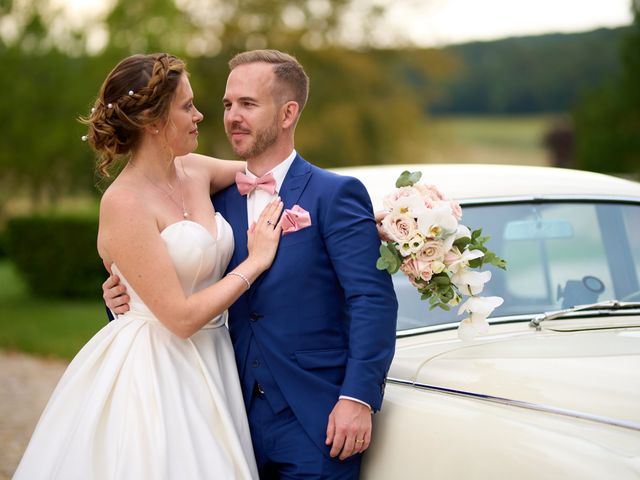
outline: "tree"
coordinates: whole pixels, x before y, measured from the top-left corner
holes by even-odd
[[[361,21],[350,30],[363,33],[349,40],[361,48],[345,47],[347,40],[344,25],[363,3],[356,0],[198,0],[141,0],[137,2],[118,0],[103,17],[94,19],[86,32],[67,28],[62,35],[53,25],[59,25],[65,13],[52,8],[53,2],[45,0],[0,3],[0,11],[15,20],[16,35],[0,37],[3,72],[0,85],[4,92],[0,115],[8,139],[0,144],[0,196],[0,213],[6,197],[27,191],[33,199],[56,198],[65,193],[93,188],[93,153],[80,139],[86,129],[75,120],[91,107],[101,82],[117,60],[133,52],[169,51],[187,59],[198,106],[205,114],[199,151],[224,158],[232,155],[222,127],[222,97],[228,72],[227,60],[239,50],[260,47],[278,48],[298,56],[310,74],[312,94],[298,130],[297,147],[313,161],[325,166],[411,161],[417,156],[405,148],[423,122],[431,92],[425,88],[431,78],[445,75],[449,70],[448,55],[437,51],[412,49],[384,50],[366,48],[366,27],[378,21],[382,12],[375,2],[368,2],[359,14]],[[97,55],[91,40],[95,32],[105,31],[104,49]]]
[[[640,0],[634,0],[631,7],[634,15],[633,26],[621,42],[622,73],[620,77],[604,85],[596,92],[586,97],[576,107],[574,113],[574,122],[576,127],[577,155],[578,166],[585,169],[603,172],[625,174],[640,174],[640,93],[637,87],[640,83]]]
[[[25,54],[13,48],[2,53],[3,69],[8,75],[0,75],[0,89],[3,93],[3,100],[0,104],[0,116],[3,120],[3,140],[0,144],[0,175],[7,184],[3,185],[3,194],[7,195],[22,191],[28,193],[35,202],[46,198],[54,200],[65,192],[83,190],[82,185],[92,184],[92,155],[80,140],[84,129],[76,120],[78,116],[85,113],[90,106],[97,81],[92,62],[85,58],[74,58],[55,52]]]

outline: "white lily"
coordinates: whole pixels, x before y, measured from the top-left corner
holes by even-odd
[[[398,198],[394,201],[389,201],[388,203],[391,208],[393,213],[408,215],[415,218],[424,213],[427,209],[421,196],[420,197],[417,193],[412,195],[404,196]]]
[[[484,256],[483,252],[479,250],[466,250],[460,253],[459,249],[453,247],[445,257],[445,263],[447,263],[448,268],[450,272],[456,273],[468,267],[470,261],[477,258]]]
[[[455,273],[451,277],[451,281],[464,295],[475,295],[479,293],[483,290],[484,286],[491,278],[491,271],[477,272],[468,271],[463,269]]]
[[[458,226],[454,237],[455,239],[456,240],[463,237],[471,238],[471,232],[469,228],[462,224],[458,224]]]
[[[426,209],[416,217],[418,222],[418,229],[425,237],[432,238],[438,238],[450,232],[453,232],[457,230],[458,223],[456,218],[452,215],[450,207],[446,204],[443,204],[431,209]]]
[[[464,319],[460,323],[457,332],[459,338],[463,341],[468,341],[473,340],[476,336],[487,332],[489,328],[489,325],[486,319],[479,318],[477,319],[472,316]]]
[[[490,316],[494,309],[501,305],[504,301],[503,298],[496,296],[487,297],[471,296],[460,307],[458,311],[459,315],[463,313],[470,313],[474,320],[483,318],[485,319]]]

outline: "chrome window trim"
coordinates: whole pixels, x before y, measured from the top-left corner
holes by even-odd
[[[543,202],[595,202],[640,204],[640,198],[636,197],[623,196],[603,195],[571,194],[564,195],[562,194],[546,194],[542,195],[501,196],[491,197],[463,198],[455,199],[463,206],[506,204],[530,203]]]
[[[523,401],[459,390],[442,387],[389,377],[386,382],[390,383],[413,387],[420,389],[466,398],[470,398],[482,401],[548,413],[570,417],[623,428],[629,429],[640,432],[640,423],[626,420],[618,419],[560,407]]]
[[[630,309],[628,310],[615,310],[617,311],[603,310],[579,311],[566,314],[565,319],[599,317],[607,315],[612,316],[627,316],[640,315],[640,309]],[[435,332],[458,329],[460,321],[441,324],[396,331],[396,338],[406,337]],[[526,322],[531,321],[537,314],[528,314],[496,317],[487,319],[490,325]],[[613,328],[623,328],[619,326],[606,326],[602,329]],[[554,319],[555,322],[563,319]]]
[[[454,330],[458,328],[460,321],[452,322],[403,330],[396,331],[396,337],[402,337],[418,335],[428,333],[441,331]],[[519,315],[498,317],[488,319],[489,324],[513,323],[520,322],[529,322],[535,314],[527,314],[523,315]]]

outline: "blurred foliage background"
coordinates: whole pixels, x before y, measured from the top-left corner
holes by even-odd
[[[419,48],[395,32],[384,29],[385,2],[375,0],[111,0],[81,17],[63,7],[61,0],[0,0],[0,79],[2,140],[0,144],[0,280],[14,285],[0,294],[0,334],[11,318],[28,318],[23,306],[30,301],[66,322],[69,314],[61,297],[83,296],[65,286],[28,287],[33,275],[16,269],[18,261],[1,260],[8,253],[33,269],[33,249],[48,249],[51,255],[38,255],[42,271],[51,271],[64,260],[60,244],[75,237],[69,226],[87,222],[79,229],[92,232],[97,218],[97,203],[102,185],[94,175],[92,151],[79,139],[85,132],[77,118],[88,111],[106,74],[120,59],[132,53],[167,51],[187,59],[198,108],[206,115],[201,127],[199,152],[223,158],[233,157],[222,129],[222,97],[228,71],[227,62],[238,51],[255,48],[278,48],[298,57],[311,77],[311,96],[296,133],[297,148],[308,160],[325,167],[390,163],[467,162],[545,164],[594,170],[637,178],[640,171],[640,1],[629,2],[635,18],[630,26],[573,34],[555,34],[470,43],[440,48]],[[31,349],[32,330],[0,336],[0,347]],[[94,327],[105,321],[100,302],[100,284],[79,289],[94,300]],[[94,250],[69,244],[65,248],[96,266],[99,277],[101,266]],[[32,295],[38,292],[53,298],[47,308]],[[55,318],[44,323],[53,332]],[[65,355],[74,347],[52,353]],[[72,277],[57,282],[74,282]]]
[[[512,116],[537,115],[540,121],[530,135],[544,148],[544,133],[563,120],[576,128],[576,150],[565,162],[570,166],[625,174],[638,170],[640,34],[637,0],[632,5],[636,21],[629,27],[573,34],[515,38],[440,48],[417,48],[389,35],[387,46],[380,47],[369,32],[384,30],[382,2],[349,0],[198,0],[140,0],[136,2],[112,0],[106,9],[79,21],[56,0],[0,0],[0,56],[2,62],[0,118],[4,129],[0,147],[0,224],[6,216],[9,204],[20,198],[35,210],[59,203],[68,194],[96,193],[92,152],[79,140],[84,129],[75,119],[87,112],[104,77],[120,58],[135,52],[168,51],[187,59],[199,108],[205,114],[199,152],[225,158],[232,155],[223,132],[221,98],[228,70],[226,63],[232,55],[243,49],[265,47],[282,49],[298,56],[312,79],[310,100],[297,131],[297,148],[312,161],[323,166],[435,161],[475,161],[469,150],[442,151],[435,147],[466,141],[437,122],[444,118],[450,127],[453,114],[469,123],[470,114],[494,122],[497,115]],[[507,150],[510,159],[496,158],[497,162],[530,163]]]

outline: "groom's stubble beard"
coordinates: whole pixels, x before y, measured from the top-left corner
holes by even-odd
[[[264,129],[255,131],[255,138],[252,144],[249,145],[246,150],[239,150],[232,142],[231,144],[235,154],[245,161],[263,154],[268,148],[275,144],[278,139],[279,134],[279,130],[276,117],[270,125]],[[231,127],[231,131],[241,128],[240,124],[234,122]],[[231,143],[231,136],[228,132],[227,136]]]

